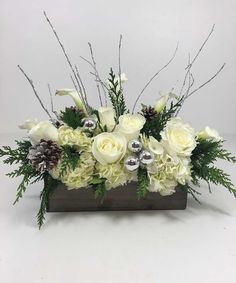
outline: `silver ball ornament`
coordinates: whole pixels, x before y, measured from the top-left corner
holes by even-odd
[[[139,158],[140,162],[144,165],[148,165],[152,163],[154,159],[153,160],[153,156],[149,151],[145,150],[144,150],[140,153]]]
[[[142,143],[138,140],[132,140],[128,142],[128,149],[132,152],[137,153],[141,151],[142,147]]]
[[[91,118],[85,118],[83,122],[83,127],[84,129],[92,131],[96,129],[97,123],[95,119]]]
[[[124,162],[125,167],[128,171],[132,171],[130,172],[137,170],[140,164],[140,163],[138,158],[134,156],[130,156],[126,158]]]

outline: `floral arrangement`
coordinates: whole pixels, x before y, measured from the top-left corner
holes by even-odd
[[[191,194],[197,200],[198,191],[194,188],[200,185],[200,180],[205,180],[210,188],[210,183],[221,185],[227,189],[236,196],[236,190],[233,185],[228,174],[213,164],[218,159],[222,159],[236,163],[236,158],[223,148],[223,140],[215,129],[207,127],[197,132],[186,122],[181,119],[178,115],[185,101],[202,87],[215,78],[222,69],[224,65],[209,79],[198,87],[194,88],[194,80],[192,72],[192,67],[211,34],[212,30],[192,60],[189,59],[181,89],[178,94],[173,90],[161,94],[160,98],[151,106],[142,104],[139,111],[135,112],[138,101],[154,78],[171,63],[175,56],[178,46],[168,63],[163,67],[151,78],[137,97],[133,107],[130,111],[125,103],[124,84],[127,80],[126,75],[121,72],[121,49],[122,35],[119,42],[119,66],[117,76],[111,68],[108,80],[102,80],[99,74],[95,60],[92,46],[89,42],[91,60],[82,57],[91,67],[96,84],[101,105],[96,109],[89,104],[87,93],[79,72],[78,68],[73,66],[57,33],[45,12],[44,14],[61,47],[72,73],[71,79],[75,89],[61,89],[54,91],[57,96],[69,96],[74,100],[74,105],[61,111],[54,111],[52,98],[52,114],[45,107],[32,81],[20,66],[18,67],[30,84],[37,99],[49,118],[47,121],[28,120],[19,127],[27,131],[26,138],[20,141],[16,141],[17,148],[13,149],[7,145],[0,149],[0,154],[6,164],[18,164],[18,168],[6,175],[13,177],[24,176],[18,188],[15,203],[21,198],[28,185],[43,180],[44,187],[41,193],[41,205],[37,216],[39,228],[43,224],[48,198],[59,183],[64,183],[68,190],[92,187],[95,195],[103,200],[107,191],[126,184],[133,181],[137,183],[137,198],[142,200],[147,192],[158,193],[164,196],[174,194],[177,186]],[[49,86],[51,98],[53,96]]]

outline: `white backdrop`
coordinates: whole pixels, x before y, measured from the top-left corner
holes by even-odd
[[[137,94],[152,75],[156,71],[169,60],[179,40],[179,51],[174,61],[153,83],[147,90],[142,100],[146,104],[154,102],[158,97],[159,90],[169,90],[174,86],[178,89],[184,74],[184,69],[187,62],[188,52],[194,55],[210,30],[212,25],[216,24],[215,31],[194,68],[195,84],[197,86],[209,78],[219,68],[222,63],[226,62],[226,67],[217,79],[200,91],[186,103],[181,115],[185,119],[189,121],[198,129],[207,124],[216,128],[223,134],[236,134],[235,108],[236,104],[236,51],[236,0],[230,0],[148,0],[133,1],[121,0],[117,1],[105,0],[93,1],[89,0],[43,1],[21,0],[1,0],[0,15],[0,99],[1,103],[0,120],[0,133],[19,132],[17,125],[26,119],[36,117],[40,119],[47,119],[35,98],[28,84],[16,66],[20,64],[33,79],[43,101],[50,109],[50,101],[46,83],[50,83],[53,89],[72,87],[69,77],[69,69],[57,43],[43,16],[42,11],[46,10],[64,43],[66,48],[72,59],[79,67],[83,76],[90,99],[95,106],[98,101],[96,88],[87,66],[78,56],[89,56],[87,42],[92,41],[98,66],[101,76],[105,78],[112,65],[117,71],[119,33],[123,33],[122,68],[129,79],[125,87],[127,104],[131,107]],[[57,109],[72,102],[66,97],[57,97],[54,104]]]

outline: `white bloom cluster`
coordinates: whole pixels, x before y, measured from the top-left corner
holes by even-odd
[[[191,165],[189,156],[196,145],[193,129],[187,124],[180,119],[174,118],[169,121],[161,134],[162,139],[159,143],[153,136],[148,138],[144,136],[141,137],[144,146],[150,150],[154,157],[154,162],[147,166],[147,170],[150,182],[148,190],[152,192],[158,192],[164,196],[173,194],[178,183],[185,185],[187,183],[191,180]]]
[[[54,141],[63,152],[63,147],[69,147],[76,151],[80,156],[76,169],[69,169],[62,177],[60,173],[61,160],[51,172],[52,176],[66,184],[68,188],[77,188],[88,186],[93,178],[98,176],[101,180],[105,180],[105,184],[107,189],[115,188],[128,182],[137,180],[137,169],[139,165],[135,164],[136,168],[132,171],[130,167],[125,167],[127,158],[134,157],[129,155],[131,150],[129,145],[134,141],[138,141],[143,149],[150,154],[151,162],[144,165],[147,170],[149,181],[148,191],[153,192],[158,192],[164,196],[173,194],[178,184],[185,185],[191,181],[191,155],[198,142],[202,140],[211,140],[218,141],[222,140],[217,131],[209,127],[207,127],[196,133],[192,127],[187,123],[176,117],[171,118],[166,124],[160,135],[160,142],[151,135],[147,136],[141,133],[145,124],[149,122],[145,115],[127,113],[115,118],[115,110],[111,107],[100,107],[97,111],[97,115],[95,123],[99,123],[99,127],[94,130],[92,134],[87,132],[84,127],[73,128],[65,124],[56,128],[51,121],[28,120],[19,127],[28,131],[28,135],[32,145],[39,143],[42,139]],[[75,90],[67,89],[56,90],[56,94],[61,96],[68,95],[72,97],[78,110],[85,113],[85,108],[78,94]],[[153,111],[158,115],[166,108],[166,105],[170,98],[176,99],[175,95],[171,93],[162,93],[160,98],[153,107]],[[140,151],[139,159],[135,157],[136,162],[142,162]],[[122,82],[127,80],[123,73],[121,77]],[[104,128],[108,132],[102,132]],[[115,81],[119,82],[118,76]]]

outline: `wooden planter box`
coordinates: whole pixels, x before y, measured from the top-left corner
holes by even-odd
[[[185,209],[187,204],[187,192],[177,188],[176,193],[170,196],[163,197],[158,193],[152,193],[148,192],[145,198],[141,200],[137,199],[136,187],[136,183],[131,183],[125,186],[114,188],[107,192],[107,195],[103,203],[98,199],[95,200],[93,190],[92,188],[77,189],[69,190],[62,184],[58,186],[50,197],[47,208],[47,212],[66,212],[89,211],[105,211],[140,210],[162,210],[181,209]]]

